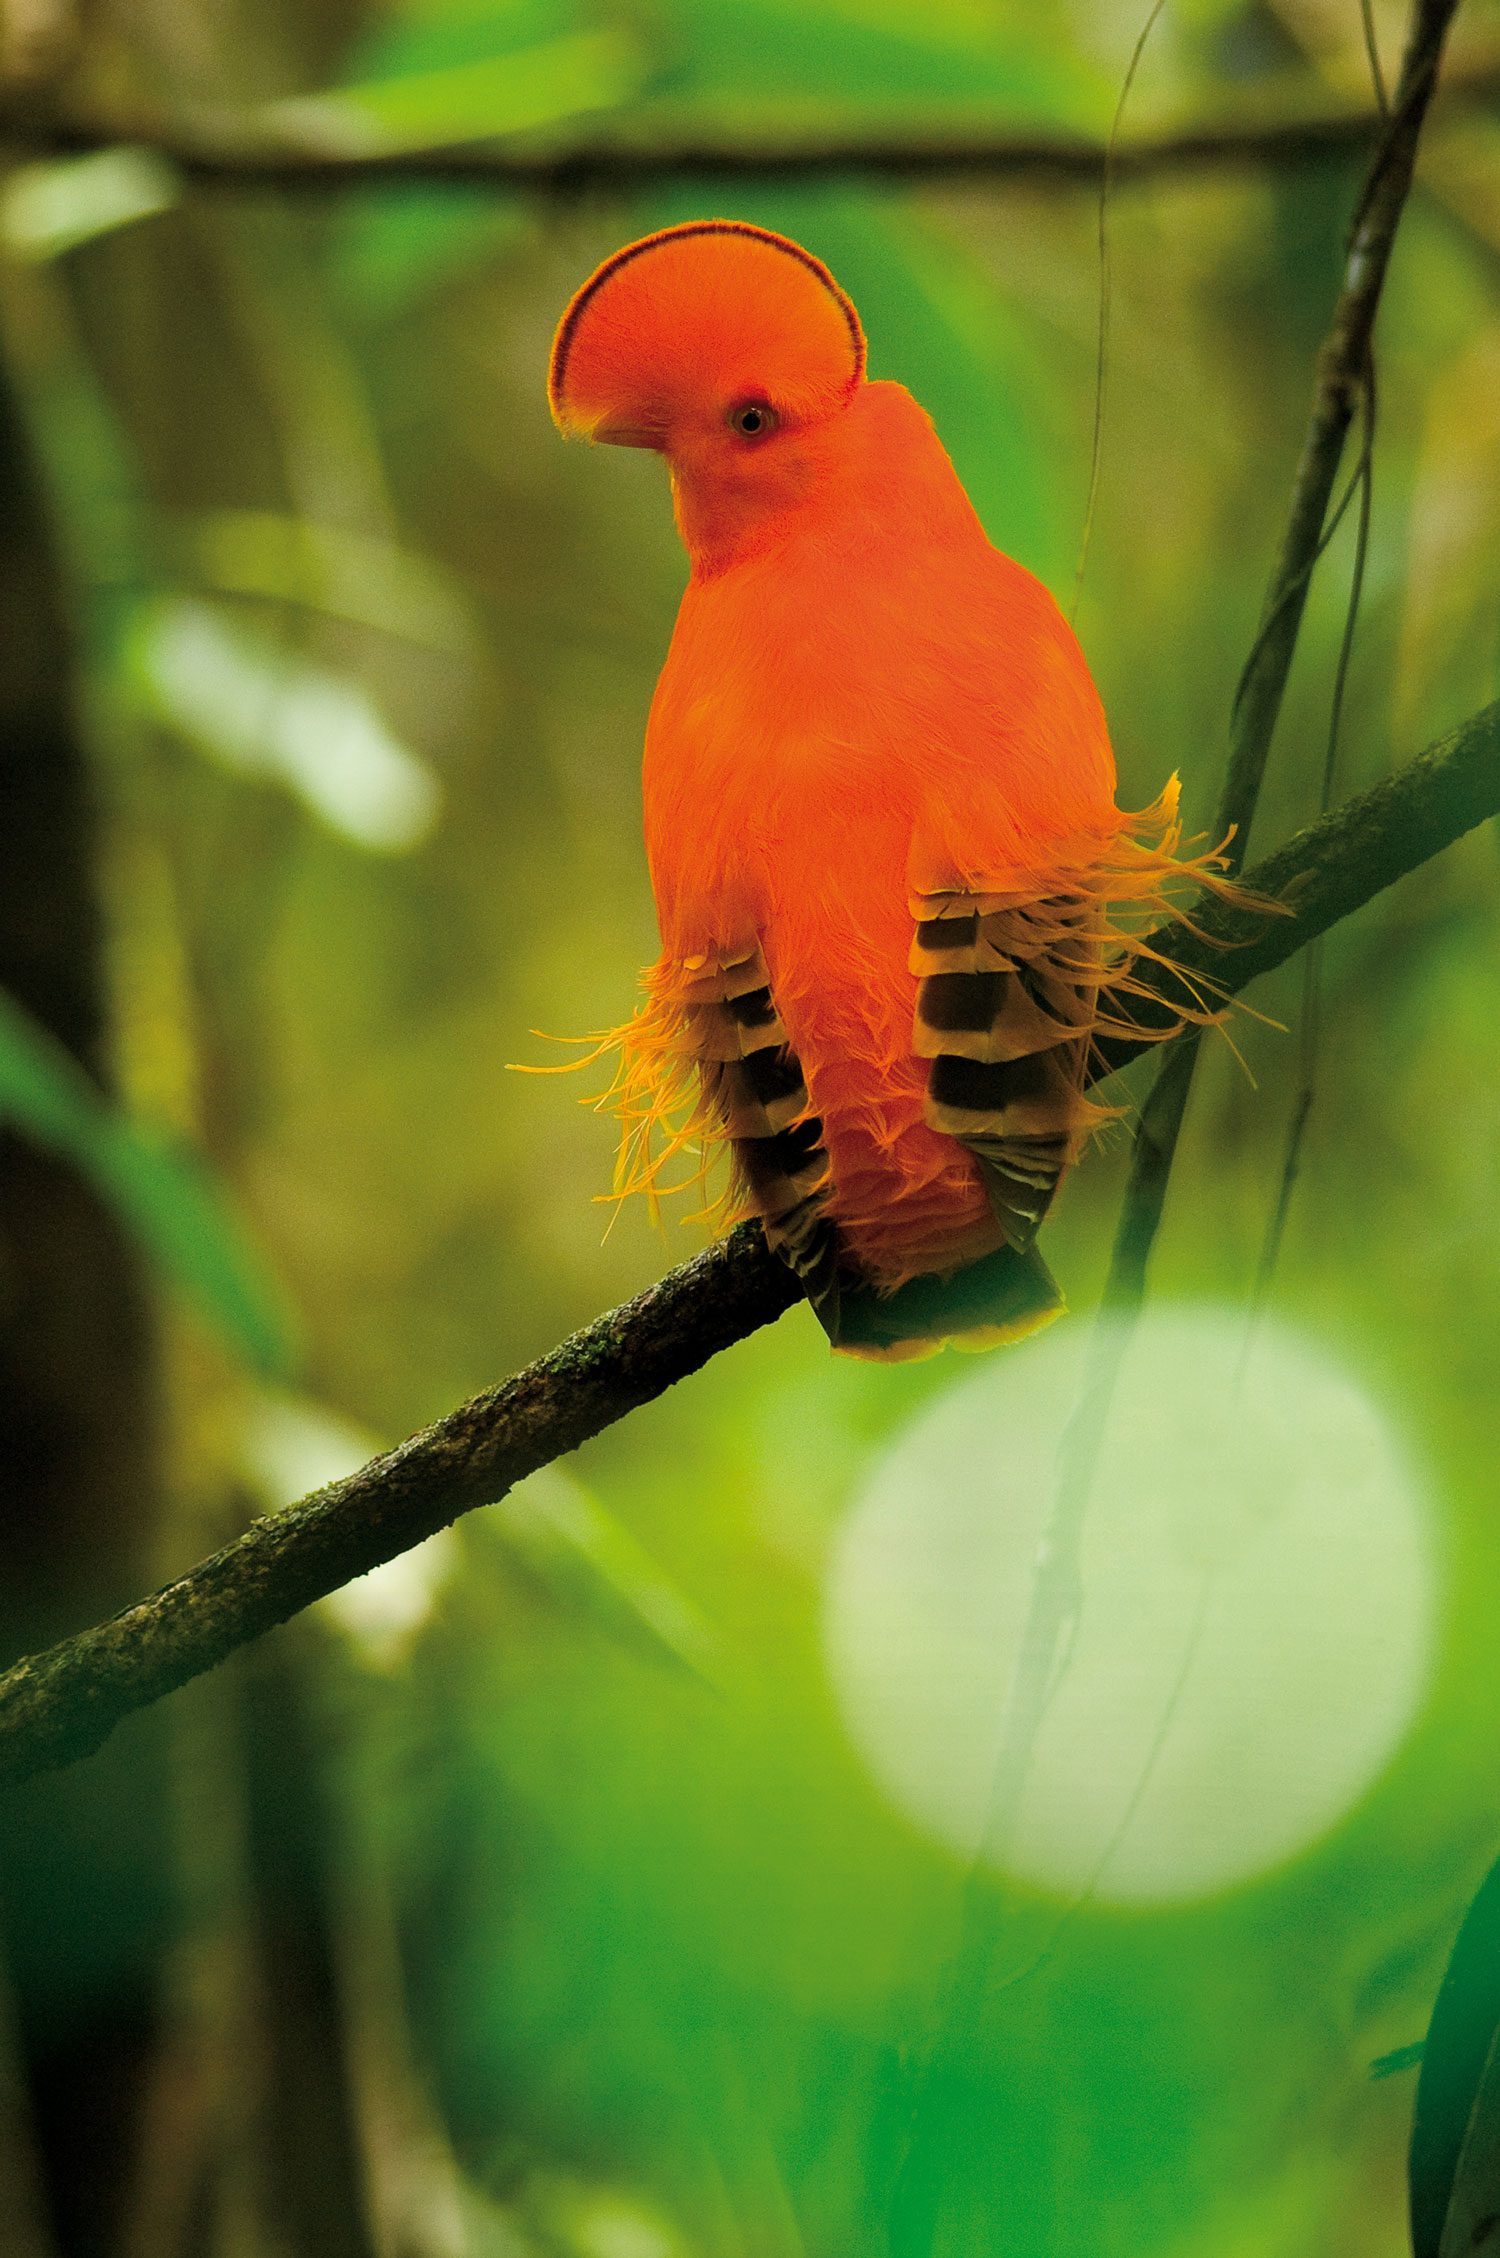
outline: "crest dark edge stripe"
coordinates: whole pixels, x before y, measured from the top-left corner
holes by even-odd
[[[822,261],[789,239],[750,223],[718,220],[683,223],[647,236],[617,252],[578,290],[565,313],[554,342],[549,379],[549,400],[555,412],[561,408],[567,364],[580,317],[602,286],[633,260],[667,242],[691,236],[716,233],[744,235],[791,255],[807,267],[833,296],[848,326],[855,359],[854,382],[864,377],[867,351],[863,330],[854,306]]]

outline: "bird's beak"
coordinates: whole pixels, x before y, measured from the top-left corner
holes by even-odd
[[[600,424],[591,434],[592,442],[657,450],[664,449],[666,436],[662,428],[620,424]]]

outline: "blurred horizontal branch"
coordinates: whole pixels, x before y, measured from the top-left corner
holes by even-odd
[[[781,1314],[801,1297],[794,1275],[767,1247],[758,1223],[749,1222],[618,1309],[605,1314],[515,1375],[347,1478],[264,1520],[174,1582],[101,1624],[19,1663],[0,1679],[0,1778],[18,1779],[72,1762],[98,1748],[121,1719],[177,1688],[302,1609],[430,1536],[467,1510],[499,1499],[515,1482],[578,1446]],[[1166,963],[1142,965],[1141,978],[1161,999],[1156,1025],[1169,1025],[1182,972],[1236,993],[1489,817],[1500,814],[1500,706],[1497,701],[1377,786],[1301,832],[1244,876],[1243,885],[1285,914],[1208,898],[1149,938]],[[1108,1043],[1100,1072],[1109,1074],[1151,1046],[1147,1035]],[[1147,1027],[1149,1007],[1134,999],[1131,1008]]]
[[[353,147],[337,129],[320,136],[315,120],[324,104],[308,99],[294,134],[274,116],[216,115],[187,126],[144,117],[46,116],[31,102],[0,102],[0,148],[14,162],[77,157],[127,146],[156,155],[194,183],[314,191],[398,181],[508,186],[562,195],[636,187],[668,176],[735,180],[853,174],[909,180],[973,177],[1098,182],[1106,165],[1103,143],[1077,135],[918,131],[887,135],[848,127],[812,136],[696,129],[642,118],[590,142],[532,149],[470,139],[461,145]],[[1280,118],[1242,117],[1122,142],[1110,158],[1111,179],[1120,180],[1176,171],[1313,162],[1371,146],[1383,127],[1378,111],[1344,102]],[[1500,62],[1488,54],[1446,76],[1438,110],[1458,113],[1500,94]]]

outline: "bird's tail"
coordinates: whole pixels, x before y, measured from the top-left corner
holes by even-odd
[[[893,1292],[883,1293],[867,1281],[841,1276],[830,1293],[811,1298],[835,1352],[870,1361],[895,1362],[929,1357],[947,1345],[965,1351],[984,1350],[1021,1339],[1063,1313],[1066,1307],[1060,1288],[1034,1245],[1023,1253],[1006,1244],[946,1277],[930,1273],[913,1276]]]
[[[697,1186],[705,1219],[724,1225],[758,1213],[771,1243],[796,1272],[836,1352],[887,1362],[925,1356],[946,1344],[978,1350],[1023,1337],[1063,1311],[1062,1294],[1031,1242],[1061,1175],[1089,1133],[1115,1111],[1084,1096],[1089,1057],[1114,1041],[1162,1041],[1188,1021],[1212,1025],[1226,1001],[1213,982],[1178,973],[1176,1001],[1164,1005],[1143,969],[1165,963],[1148,936],[1184,880],[1245,900],[1220,877],[1217,853],[1180,860],[1175,781],[1151,810],[1121,818],[1117,839],[1084,843],[1044,871],[960,870],[914,856],[912,962],[918,985],[911,1052],[933,1060],[925,1101],[928,1124],[976,1155],[1005,1244],[952,1271],[884,1263],[861,1241],[857,1265],[827,1207],[829,1158],[753,932],[739,946],[676,962],[666,956],[645,975],[645,998],[630,1022],[600,1039],[578,1065],[617,1055],[614,1085],[596,1103],[616,1111],[622,1128],[613,1199],[643,1191],[653,1212],[663,1192]]]

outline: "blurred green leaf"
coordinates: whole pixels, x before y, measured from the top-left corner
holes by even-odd
[[[453,146],[532,130],[629,101],[641,85],[642,67],[636,44],[621,32],[574,33],[527,49],[276,102],[263,111],[264,122],[281,136],[319,151],[343,155],[367,155]]]
[[[351,307],[367,318],[389,319],[415,298],[535,233],[536,220],[527,202],[504,186],[404,183],[394,188],[370,188],[348,199],[333,236],[333,272]],[[517,54],[542,52],[579,33],[572,9],[538,0],[500,7],[488,3],[403,11],[358,46],[351,67],[358,80],[354,91],[421,84],[462,88],[509,69]],[[637,91],[638,73],[626,91]]]
[[[825,0],[811,6],[770,2],[749,18],[732,9],[680,3],[655,15],[655,56],[637,53],[617,92],[597,104],[608,140],[644,147],[664,139],[764,145],[887,134],[978,136],[1027,122],[1103,135],[1113,107],[1113,85],[1051,22],[1001,16],[968,0]],[[517,49],[572,20],[565,7],[474,5],[453,1],[399,16],[359,50],[360,85],[295,107],[317,129],[324,104],[420,105],[426,132],[440,142],[465,138],[468,118],[485,114],[483,88],[548,48]],[[345,288],[366,313],[387,317],[420,289],[487,259],[534,228],[526,205],[503,189],[431,186],[369,193],[346,219],[339,265]],[[576,32],[551,47],[580,47],[592,35]]]
[[[1423,2049],[1408,2167],[1413,2258],[1460,2258],[1488,2237],[1476,2230],[1475,2207],[1493,2215],[1499,2145],[1495,2137],[1496,2032],[1500,2024],[1500,1867],[1492,1868],[1469,1906],[1444,1972]]]
[[[183,567],[216,592],[293,603],[358,622],[450,654],[466,654],[473,646],[472,628],[461,599],[447,576],[420,556],[346,529],[261,510],[221,510],[178,520],[177,545]]]
[[[29,425],[49,488],[56,498],[55,533],[71,578],[84,597],[84,622],[106,642],[122,605],[152,577],[150,522],[134,440],[70,328],[44,296],[50,277],[33,276],[27,286],[43,300],[23,321],[13,321],[7,344],[25,399]]]
[[[122,672],[148,710],[229,769],[242,775],[274,780],[290,788],[323,823],[352,843],[372,853],[400,853],[419,845],[436,823],[440,805],[438,782],[424,762],[392,733],[362,684],[314,665],[267,637],[233,625],[212,606],[181,597],[164,597],[136,609],[121,643]]]
[[[403,182],[399,186],[369,188],[349,197],[334,234],[332,268],[335,280],[352,313],[378,322],[390,319],[418,297],[532,239],[538,227],[534,208],[517,193],[502,186]]]
[[[481,1519],[500,1534],[508,1549],[558,1601],[613,1635],[714,1684],[716,1680],[714,1635],[700,1614],[622,1522],[604,1508],[584,1486],[557,1468],[549,1465],[518,1484]]]
[[[71,1160],[87,1177],[162,1270],[193,1297],[233,1351],[262,1375],[284,1375],[295,1361],[290,1315],[284,1297],[202,1163],[192,1153],[153,1142],[108,1103],[73,1057],[11,998],[0,993],[0,1115],[36,1143]]]
[[[76,157],[22,166],[11,172],[0,195],[0,236],[13,256],[34,262],[54,258],[102,234],[175,207],[181,188],[175,169],[155,151],[125,145]]]
[[[913,111],[926,109],[930,128],[935,104],[955,103],[971,115],[981,103],[990,109],[992,124],[1022,118],[1089,129],[1107,125],[1111,97],[1107,83],[1064,36],[1059,23],[936,0],[824,0],[813,6],[790,0],[762,0],[751,17],[735,9],[678,0],[669,17],[676,51],[654,92],[757,103],[770,95],[802,112],[814,105],[847,113],[856,104],[898,103],[910,126]]]

